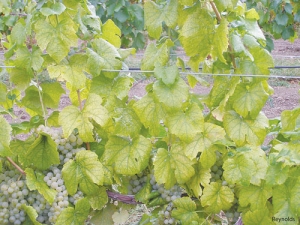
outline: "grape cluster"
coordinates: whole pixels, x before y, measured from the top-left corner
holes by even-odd
[[[164,224],[175,224],[175,219],[171,217],[171,211],[172,211],[174,207],[172,202],[171,202],[166,206],[165,210],[160,211],[159,213],[160,219],[161,217]]]
[[[24,177],[20,176],[20,174],[15,170],[8,170],[0,175],[0,224],[4,225],[9,224],[19,225],[26,220],[25,219],[26,214],[22,208],[22,204],[27,204],[31,202],[35,201],[36,197],[38,193],[36,192],[30,192],[27,188]]]
[[[211,182],[215,182],[220,180],[222,179],[223,171],[222,167],[223,163],[222,157],[221,152],[220,154],[217,150],[216,155],[216,162],[211,168]]]
[[[142,174],[143,173],[136,175],[135,175],[130,178],[128,186],[127,185],[128,193],[129,195],[133,195],[139,192],[145,184],[147,181],[147,176]]]
[[[79,190],[74,196],[69,196],[65,186],[61,171],[65,163],[74,158],[76,153],[83,150],[87,150],[82,146],[83,143],[80,137],[73,132],[68,138],[64,138],[62,131],[58,129],[54,129],[41,125],[35,131],[33,135],[37,136],[42,132],[50,135],[57,145],[58,153],[59,151],[60,164],[53,166],[46,171],[44,171],[44,180],[48,187],[56,191],[57,193],[52,204],[49,204],[41,194],[36,191],[29,191],[26,185],[25,177],[20,175],[19,171],[9,169],[2,174],[0,174],[0,225],[17,225],[21,224],[25,221],[26,215],[25,211],[22,208],[22,204],[29,205],[35,209],[38,215],[37,221],[44,224],[55,224],[56,220],[63,210],[71,204],[76,204],[76,201],[83,197],[83,193]]]

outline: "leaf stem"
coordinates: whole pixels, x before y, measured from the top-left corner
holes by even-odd
[[[45,122],[45,126],[47,126],[47,121],[46,112],[43,101],[42,96],[41,89],[40,91],[40,86],[38,78],[38,75],[35,73],[36,74],[37,86],[38,91],[39,95],[39,99],[42,107],[43,115]]]
[[[25,171],[14,162],[10,157],[6,157],[7,160],[19,171],[22,175],[26,176],[26,175]]]

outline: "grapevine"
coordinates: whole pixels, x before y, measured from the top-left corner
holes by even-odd
[[[128,223],[130,209],[142,204],[148,207],[139,224],[276,224],[276,218],[288,218],[299,224],[299,145],[298,128],[299,108],[284,111],[276,125],[263,114],[262,109],[273,91],[268,82],[269,68],[273,66],[273,59],[266,47],[267,39],[258,24],[260,14],[240,1],[194,0],[147,1],[143,2],[145,25],[149,38],[154,39],[147,46],[140,66],[149,80],[142,98],[128,97],[134,82],[132,75],[126,69],[125,58],[135,53],[135,49],[122,49],[121,31],[112,20],[101,21],[92,5],[88,1],[69,0],[55,1],[25,2],[24,13],[12,25],[11,32],[3,33],[5,56],[4,64],[10,79],[0,84],[0,172],[0,223],[5,225],[32,224],[66,225],[77,224],[117,224]],[[191,91],[195,86],[204,84],[203,80],[194,74],[183,78],[179,68],[186,68],[184,61],[178,57],[175,62],[170,55],[171,49],[179,42],[188,57],[188,67],[197,72],[201,66],[203,72],[212,74],[213,84],[210,93],[205,96],[196,95]],[[22,121],[14,111],[23,108],[30,117],[29,121]],[[266,151],[262,146],[269,132],[275,136]],[[59,103],[63,97],[67,97],[70,104],[61,109]],[[41,74],[49,75],[51,82],[42,82],[39,78]],[[113,7],[123,7],[126,1],[116,1]],[[176,41],[172,36],[172,31],[176,32]]]

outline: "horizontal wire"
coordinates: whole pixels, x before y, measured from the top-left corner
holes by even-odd
[[[300,76],[291,76],[273,75],[268,75],[250,74],[215,74],[209,73],[191,72],[179,72],[180,74],[185,75],[200,75],[217,76],[221,76],[246,77],[257,77],[274,78],[293,79],[300,79]],[[120,72],[137,73],[154,73],[154,71],[133,70],[112,70],[104,69],[101,71],[110,72]]]
[[[199,75],[218,76],[228,76],[247,77],[255,77],[274,78],[293,79],[300,79],[300,76],[290,76],[284,75],[286,76],[280,75],[271,75],[253,74],[214,74],[210,73],[194,72],[185,72],[181,71],[180,74],[185,75]],[[125,70],[116,70],[108,69],[104,69],[101,71],[110,72],[118,72],[137,73],[154,73],[154,71],[140,70],[139,69],[133,70],[129,69]],[[14,68],[14,66],[0,66],[0,68]]]

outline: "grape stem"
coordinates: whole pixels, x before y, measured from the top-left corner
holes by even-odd
[[[25,171],[16,164],[10,157],[6,157],[7,160],[19,171],[22,175],[26,176],[26,175]]]
[[[107,190],[108,197],[116,201],[118,201],[128,204],[142,204],[142,203],[135,200],[134,195],[124,195],[114,192]]]

